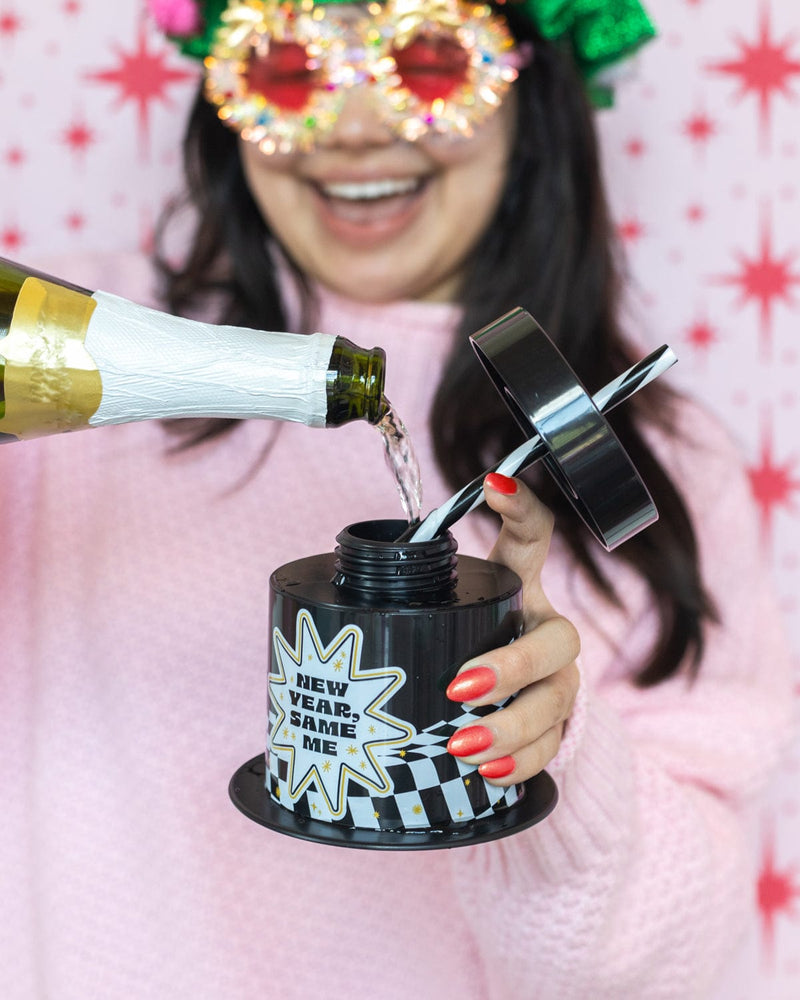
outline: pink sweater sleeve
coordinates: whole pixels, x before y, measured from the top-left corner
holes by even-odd
[[[591,1000],[706,997],[736,941],[752,901],[753,881],[750,835],[760,796],[789,738],[792,700],[788,654],[765,567],[746,477],[730,446],[711,426],[709,451],[688,449],[672,468],[693,508],[707,583],[717,603],[722,625],[710,629],[699,676],[694,684],[681,677],[642,691],[627,681],[655,626],[649,612],[632,621],[624,646],[604,667],[584,662],[583,688],[559,755],[547,768],[559,784],[560,800],[553,814],[539,826],[492,844],[451,852],[460,900],[487,968],[499,971],[488,986],[490,998],[525,997]],[[620,671],[619,656],[631,661]]]

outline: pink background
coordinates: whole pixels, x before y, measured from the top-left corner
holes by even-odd
[[[632,280],[628,321],[650,345],[671,344],[681,361],[668,377],[703,397],[737,434],[747,458],[754,495],[761,511],[763,539],[797,659],[800,637],[797,593],[800,585],[800,440],[798,436],[800,351],[800,11],[796,0],[649,0],[648,6],[660,28],[660,39],[640,57],[633,78],[622,87],[616,111],[600,115],[615,220],[627,247]],[[43,267],[63,254],[61,275],[80,282],[85,263],[71,253],[134,253],[148,245],[160,206],[177,184],[177,141],[198,68],[175,53],[152,29],[138,0],[0,0],[0,98],[3,110],[0,149],[0,255]],[[800,996],[800,742],[775,783],[760,822],[761,871],[751,899],[754,928],[750,946],[732,957],[731,979],[719,995],[727,1000],[789,1000]]]

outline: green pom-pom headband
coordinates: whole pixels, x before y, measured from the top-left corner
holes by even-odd
[[[638,0],[507,0],[515,8],[524,12],[544,37],[568,46],[579,69],[587,83],[593,102],[600,107],[612,104],[613,89],[602,80],[603,71],[633,55],[639,47],[656,35],[654,25]],[[186,55],[201,60],[206,58],[211,52],[228,0],[149,0],[149,7],[159,27],[175,41]],[[352,3],[354,0],[316,0],[322,3]]]

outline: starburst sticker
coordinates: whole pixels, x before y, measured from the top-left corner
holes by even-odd
[[[381,763],[381,751],[406,745],[416,734],[413,726],[381,710],[389,698],[406,683],[406,673],[398,667],[360,668],[363,633],[356,625],[345,626],[326,647],[309,612],[303,609],[297,615],[295,648],[288,642],[277,626],[273,631],[273,661],[270,673],[270,703],[276,715],[270,729],[269,751],[287,764],[287,778],[281,785],[281,803],[289,808],[313,784],[321,795],[332,819],[341,819],[347,808],[346,788],[351,779],[379,796],[391,793],[394,785]]]

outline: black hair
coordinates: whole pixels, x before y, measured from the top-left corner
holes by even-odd
[[[466,262],[460,303],[464,311],[433,405],[430,428],[438,464],[454,492],[515,447],[520,442],[519,429],[472,354],[467,336],[517,305],[529,311],[555,341],[573,369],[593,392],[635,361],[618,323],[621,266],[604,192],[592,109],[572,59],[559,45],[542,40],[525,16],[509,6],[503,9],[518,40],[532,42],[534,56],[516,83],[518,112],[515,142],[504,192],[494,219]],[[242,169],[236,136],[220,123],[212,106],[198,93],[183,142],[188,201],[197,218],[193,241],[180,266],[170,266],[160,254],[167,305],[176,313],[193,311],[211,296],[221,304],[217,321],[265,329],[288,329],[273,262],[267,250],[268,229],[250,194]],[[645,580],[658,610],[659,622],[649,659],[635,679],[642,687],[657,683],[686,668],[693,677],[701,660],[705,624],[716,619],[713,604],[702,583],[695,535],[685,502],[642,434],[648,424],[670,435],[676,433],[672,418],[675,393],[656,383],[614,413],[614,429],[654,497],[660,516],[658,522],[620,547],[614,555]],[[598,590],[614,605],[625,603],[596,557],[597,544],[552,480],[532,473],[526,476],[555,515],[556,531]],[[236,421],[191,422],[188,445],[226,433]],[[313,301],[307,289],[301,333],[311,328]],[[177,209],[174,205],[162,221],[159,237]]]

